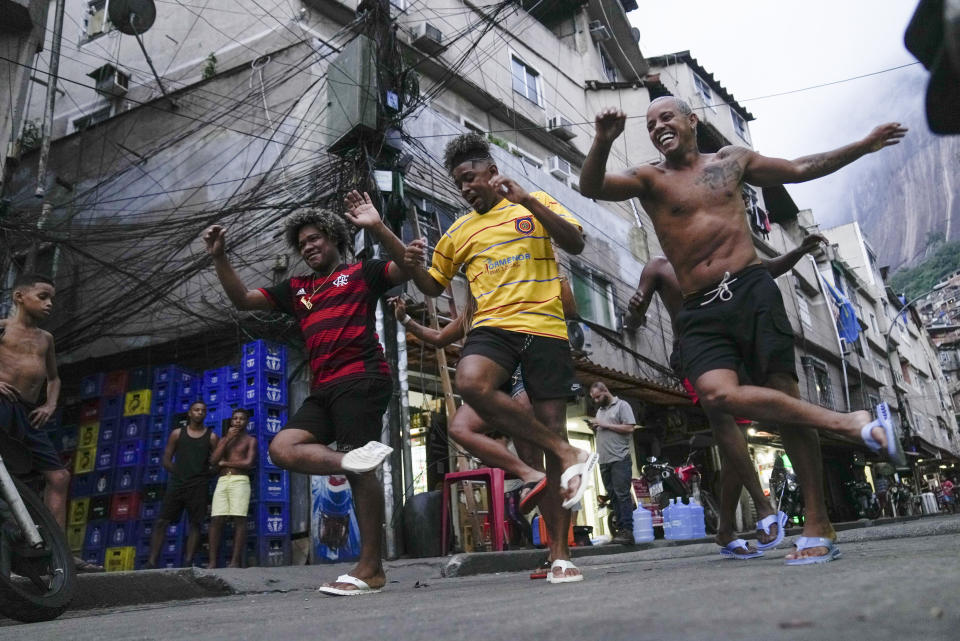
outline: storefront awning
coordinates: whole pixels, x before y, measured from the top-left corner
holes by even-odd
[[[659,405],[676,406],[691,406],[692,402],[684,390],[678,384],[669,384],[642,378],[594,363],[586,358],[579,358],[574,361],[578,379],[587,388],[595,382],[603,382],[616,395],[624,394],[641,401]]]

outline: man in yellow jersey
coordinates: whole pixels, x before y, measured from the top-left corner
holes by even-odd
[[[561,300],[561,281],[551,243],[572,254],[579,254],[585,245],[579,222],[546,192],[528,193],[513,180],[499,173],[485,138],[473,133],[457,137],[445,149],[445,166],[472,211],[459,219],[443,234],[433,253],[433,265],[426,271],[422,260],[404,265],[421,291],[428,296],[439,296],[461,268],[465,271],[477,307],[456,372],[457,388],[467,404],[491,427],[514,438],[528,441],[545,450],[548,485],[540,500],[542,513],[559,515],[548,523],[552,564],[547,580],[552,583],[580,582],[582,574],[569,560],[567,533],[570,522],[570,508],[580,500],[596,465],[597,456],[569,445],[565,434],[566,402],[574,376]],[[533,407],[525,406],[500,389],[518,365],[522,365],[523,382]],[[423,251],[422,240],[413,245]]]

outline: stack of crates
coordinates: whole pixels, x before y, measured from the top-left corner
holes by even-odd
[[[262,566],[287,565],[291,563],[289,485],[289,472],[279,469],[270,459],[268,449],[271,440],[287,422],[286,350],[284,346],[261,340],[245,343],[241,349],[241,405],[250,411],[251,415],[248,431],[258,439],[258,465],[251,477],[252,489],[247,543],[248,551],[247,558]]]
[[[134,569],[135,541],[142,497],[141,492],[151,398],[149,385],[150,369],[145,367],[98,374],[85,378],[81,383],[80,425],[77,432],[77,449],[74,459],[74,477],[69,511],[68,536],[72,547],[86,560],[116,571]]]

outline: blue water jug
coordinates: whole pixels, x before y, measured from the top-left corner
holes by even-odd
[[[692,538],[692,523],[690,517],[690,506],[684,504],[682,499],[677,499],[674,515],[674,535],[676,539],[685,540]]]
[[[692,523],[692,534],[691,538],[702,538],[706,537],[704,514],[704,508],[691,497],[689,509],[690,519]]]
[[[678,540],[682,538],[683,531],[682,512],[681,513],[682,505],[677,499],[672,499],[669,505],[665,507],[663,511],[664,531],[664,538],[670,540]]]
[[[633,537],[636,544],[654,541],[654,534],[652,522],[652,513],[641,505],[639,505],[633,513]]]

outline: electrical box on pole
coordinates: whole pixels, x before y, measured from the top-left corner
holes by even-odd
[[[362,34],[346,45],[335,59],[330,63],[327,74],[327,94],[326,127],[329,152],[336,154],[355,145],[363,139],[383,135],[378,132],[378,92],[376,50],[373,41]]]

